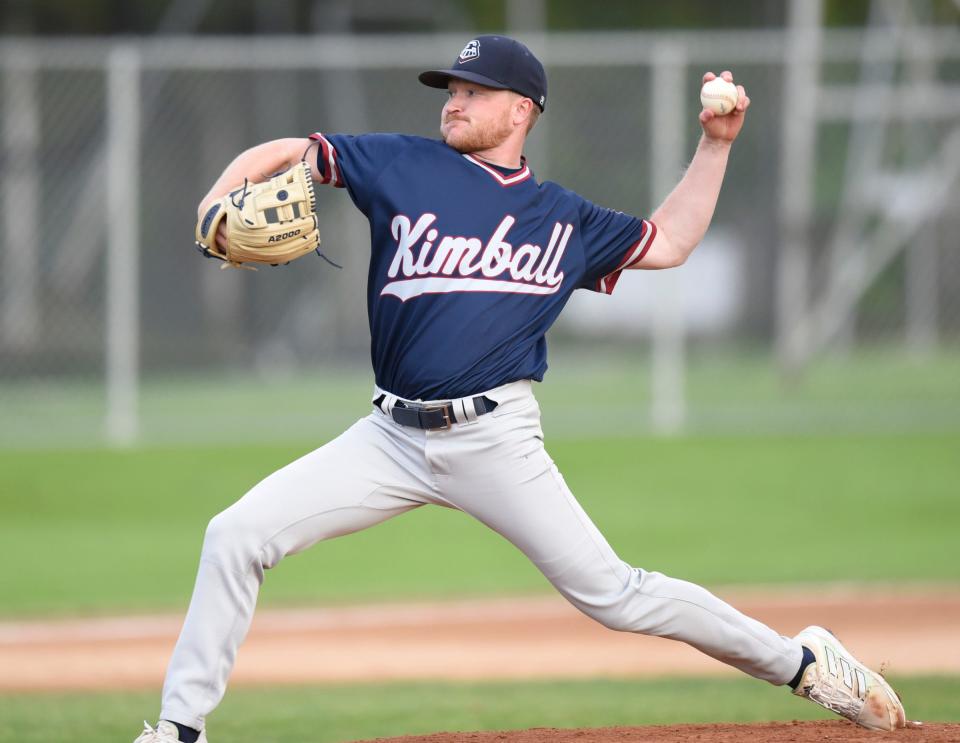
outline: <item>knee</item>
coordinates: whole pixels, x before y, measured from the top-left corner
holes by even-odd
[[[605,627],[614,631],[650,634],[657,620],[652,606],[646,601],[639,584],[642,579],[642,572],[635,568],[630,568],[626,581],[597,579],[590,584],[589,590],[581,591],[568,596],[569,600],[582,612]]]
[[[202,557],[238,573],[245,572],[251,563],[259,557],[261,539],[255,525],[234,506],[213,517],[208,524],[204,537]]]
[[[625,612],[618,606],[587,606],[580,609],[590,617],[608,629],[621,632],[633,631],[633,628],[629,622]]]
[[[585,615],[605,627],[615,631],[629,631],[633,628],[628,623],[628,614],[622,602],[617,596],[609,594],[580,592],[570,593],[565,592],[564,595],[570,603]]]

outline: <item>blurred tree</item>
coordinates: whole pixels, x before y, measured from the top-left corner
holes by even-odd
[[[618,0],[600,3],[584,3],[579,0],[548,0],[548,23],[553,30],[611,30],[681,28],[712,26],[731,28],[765,27],[782,25],[786,12],[786,0],[741,0],[723,5],[721,11],[716,3],[699,0],[673,0],[669,2],[654,0]]]
[[[157,25],[157,21],[171,0],[137,0],[131,3],[120,0],[84,0],[80,3],[67,0],[27,0],[34,17],[34,31],[39,34],[50,35],[78,35],[124,33],[151,33]],[[13,4],[21,4],[24,0],[11,0]]]
[[[329,14],[346,20],[346,27],[356,33],[444,31],[489,32],[505,28],[507,0],[272,0],[279,22],[268,24],[271,32],[310,33],[313,18]],[[709,25],[727,28],[781,27],[787,14],[788,0],[742,0],[720,6],[712,0],[606,0],[600,3],[585,3],[580,0],[545,0],[549,30],[629,30],[703,27]],[[153,34],[169,25],[164,23],[177,0],[4,0],[3,34],[74,35]],[[210,0],[200,23],[178,31],[217,34],[249,34],[263,32],[262,13],[256,0]],[[833,27],[861,26],[866,20],[872,0],[825,0],[824,17],[826,25]],[[930,0],[932,22],[941,25],[960,23],[960,8],[955,0]],[[342,30],[344,22],[333,24]]]
[[[27,0],[8,0],[3,7],[2,27],[5,34],[27,35],[33,33],[36,27],[32,3]]]

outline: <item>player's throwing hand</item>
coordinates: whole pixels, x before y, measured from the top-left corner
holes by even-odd
[[[731,143],[738,135],[743,124],[746,110],[750,104],[750,99],[746,94],[743,85],[737,85],[738,99],[733,111],[727,115],[720,115],[705,108],[698,116],[705,135],[710,140],[726,143]],[[734,82],[732,72],[724,71],[718,76],[730,83]],[[712,72],[706,72],[703,77],[703,84],[718,77]]]

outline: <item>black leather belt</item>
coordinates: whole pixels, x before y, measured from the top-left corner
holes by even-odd
[[[424,404],[397,400],[390,413],[394,421],[402,425],[427,430],[447,429],[457,422],[452,401],[433,404]],[[478,417],[490,412],[496,408],[498,403],[485,396],[476,396],[464,402],[468,405],[472,404],[475,412]],[[381,405],[385,399],[385,395],[380,395],[373,401],[374,405],[382,410]]]

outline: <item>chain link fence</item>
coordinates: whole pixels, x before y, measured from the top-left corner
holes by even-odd
[[[753,99],[747,124],[734,150],[711,233],[684,269],[667,272],[629,272],[613,297],[576,296],[551,335],[552,369],[542,390],[554,435],[653,431],[766,431],[960,427],[960,37],[956,29],[912,28],[879,53],[869,33],[823,31],[808,45],[783,31],[532,35],[524,39],[545,62],[550,81],[548,108],[529,141],[527,155],[538,180],[555,180],[604,206],[649,216],[690,159],[699,135],[697,93],[702,71],[732,68]],[[0,41],[3,186],[0,280],[0,446],[98,445],[102,443],[323,438],[364,412],[370,383],[364,284],[369,247],[366,223],[344,192],[320,189],[318,210],[325,253],[344,267],[338,271],[318,258],[267,271],[220,271],[191,247],[196,205],[235,154],[261,141],[313,132],[397,131],[436,137],[443,94],[417,84],[416,73],[450,60],[465,42],[461,36],[224,39],[201,45],[192,40]],[[673,397],[668,426],[658,426],[656,402]]]

